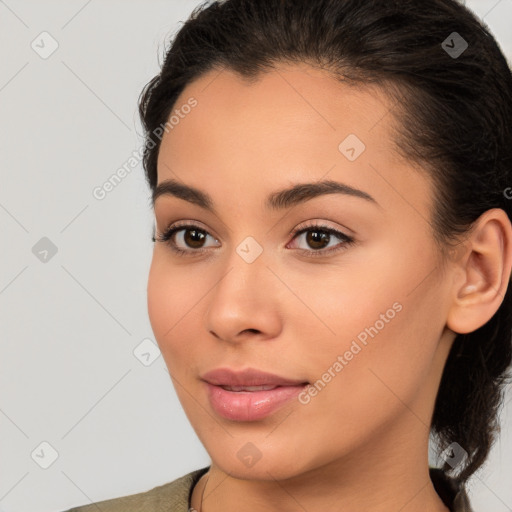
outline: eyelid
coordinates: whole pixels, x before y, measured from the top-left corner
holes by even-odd
[[[165,236],[165,234],[172,230],[176,232],[181,229],[187,228],[191,229],[196,228],[206,233],[217,241],[220,239],[211,232],[210,228],[206,228],[201,222],[194,219],[188,219],[190,220],[185,220],[173,222],[169,223],[160,233],[160,236]]]
[[[355,237],[355,232],[348,228],[342,225],[334,226],[329,225],[327,220],[326,221],[321,218],[313,218],[303,222],[294,228],[289,232],[289,236],[295,233],[296,234],[301,231],[308,228],[315,228],[319,229],[322,228],[331,230],[339,232],[349,238]]]

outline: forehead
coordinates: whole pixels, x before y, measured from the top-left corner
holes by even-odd
[[[268,142],[272,141],[276,132],[299,137],[307,130],[309,138],[335,134],[340,137],[344,132],[358,131],[362,138],[367,131],[369,136],[381,137],[392,117],[384,120],[393,103],[384,90],[374,85],[350,85],[336,79],[326,71],[303,64],[283,65],[273,70],[260,74],[254,79],[249,80],[228,69],[212,70],[192,82],[183,90],[174,107],[179,110],[192,97],[198,101],[190,116],[190,120],[181,124],[193,128],[213,131],[220,126],[235,136],[237,142],[248,136],[253,137],[260,136]],[[180,131],[176,125],[172,130],[176,136]]]
[[[357,87],[341,83],[325,71],[303,64],[283,65],[276,69],[259,75],[255,80],[248,81],[231,70],[225,69],[209,71],[185,87],[175,103],[173,113],[179,113],[182,109],[189,113],[181,113],[179,123],[173,124],[163,140],[161,150],[164,156],[167,148],[177,157],[180,149],[194,145],[197,151],[192,156],[207,152],[212,157],[217,147],[221,156],[225,156],[225,149],[236,147],[244,150],[246,154],[251,154],[263,147],[277,156],[285,149],[306,150],[314,146],[320,150],[337,154],[339,143],[351,133],[355,134],[368,146],[388,147],[389,125],[394,116],[388,116],[392,102],[382,90],[375,86]],[[183,109],[192,98],[196,101],[196,107]]]

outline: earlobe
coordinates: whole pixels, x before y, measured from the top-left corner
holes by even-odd
[[[453,299],[447,319],[447,326],[456,333],[463,334],[473,332],[489,321],[499,308],[505,296],[510,281],[512,262],[512,226],[505,210],[495,208],[487,211],[475,222],[474,228],[464,244],[465,250],[460,252],[459,260],[454,264],[458,265],[456,272],[462,272],[461,277],[454,280],[453,291]]]

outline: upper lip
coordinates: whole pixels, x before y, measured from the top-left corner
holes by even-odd
[[[219,368],[207,372],[201,376],[201,379],[211,384],[221,386],[262,386],[266,385],[279,386],[286,386],[303,385],[307,383],[305,380],[294,380],[285,378],[277,375],[251,368],[237,371],[229,368]]]

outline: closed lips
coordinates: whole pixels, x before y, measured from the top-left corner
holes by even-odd
[[[219,386],[228,391],[240,392],[241,391],[250,391],[248,392],[257,391],[263,391],[270,390],[274,389],[280,386],[267,385],[264,385],[260,386]]]
[[[201,377],[201,379],[213,385],[221,387],[230,391],[262,391],[284,386],[302,386],[309,383],[307,381],[299,380],[293,380],[273,374],[251,368],[240,371],[236,371],[229,368],[219,368],[205,373]]]

